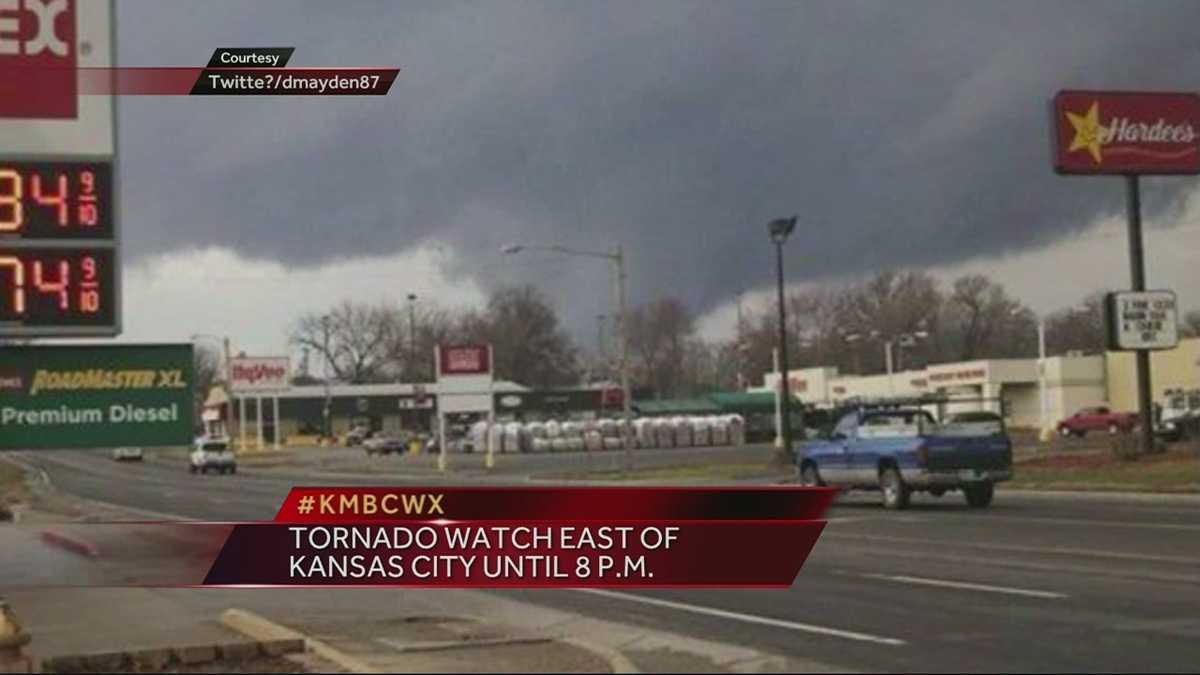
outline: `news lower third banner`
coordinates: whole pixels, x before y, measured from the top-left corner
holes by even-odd
[[[45,566],[3,576],[3,585],[209,587],[464,587],[483,588],[685,587],[790,587],[825,526],[823,517],[835,494],[828,488],[786,487],[740,488],[293,488],[273,521],[246,523],[78,523],[36,532],[14,527],[0,537],[23,537],[26,549],[33,541],[95,558],[85,579],[57,576]]]
[[[17,61],[0,65],[0,82],[6,83],[8,91],[27,97],[52,99],[63,96],[158,95],[296,96],[384,96],[389,92],[400,71],[397,67],[340,67],[290,66],[289,61],[294,51],[291,47],[216,48],[205,66],[187,67],[79,67],[69,64]]]

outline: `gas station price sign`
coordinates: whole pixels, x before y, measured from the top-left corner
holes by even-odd
[[[30,239],[113,238],[112,208],[112,166],[106,162],[0,162],[0,240],[15,238]]]
[[[0,331],[4,332],[30,326],[42,328],[80,329],[84,332],[105,333],[115,322],[115,276],[113,251],[109,248],[64,247],[44,248],[11,248],[0,245]]]
[[[116,236],[112,161],[85,160],[0,161],[0,337],[117,335],[119,329]]]

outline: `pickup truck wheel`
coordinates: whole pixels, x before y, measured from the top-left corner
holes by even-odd
[[[201,465],[200,470],[201,474],[207,474],[210,468],[206,465]]]
[[[189,465],[189,473],[193,474],[197,473],[198,468],[194,465]]]
[[[1120,428],[1117,424],[1113,423],[1108,426],[1108,434],[1115,436],[1120,432]]]
[[[968,505],[972,508],[987,508],[991,503],[994,496],[994,484],[991,482],[984,482],[979,484],[964,486],[963,490]]]
[[[823,485],[820,478],[819,473],[815,464],[808,462],[801,467],[800,476],[800,484],[803,486],[814,487]]]
[[[904,483],[902,477],[897,469],[893,467],[887,467],[880,474],[880,485],[883,506],[888,509],[897,510],[907,508],[911,494],[910,488]]]
[[[1069,438],[1075,434],[1069,427],[1064,426],[1059,429],[1060,436],[1064,438]]]

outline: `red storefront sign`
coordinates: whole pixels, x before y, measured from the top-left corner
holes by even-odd
[[[1054,164],[1056,172],[1068,174],[1200,174],[1200,94],[1187,93],[1085,91],[1063,90],[1054,97]]]
[[[457,346],[443,346],[439,347],[439,359],[440,375],[481,375],[489,373],[491,368],[489,347],[485,345]]]
[[[60,0],[54,3],[43,0],[0,0],[0,77],[9,86],[0,86],[0,118],[30,118],[75,119],[78,113],[76,34],[76,0]]]

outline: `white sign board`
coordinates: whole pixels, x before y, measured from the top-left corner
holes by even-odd
[[[231,390],[236,394],[258,394],[285,391],[290,387],[290,369],[288,357],[239,357],[231,359],[230,368]]]
[[[106,0],[0,0],[0,73],[10,86],[0,87],[0,149],[7,157],[111,157],[114,153],[114,119],[113,96],[106,94],[87,94],[94,84],[110,76],[103,69],[113,68],[113,24],[112,3]]]
[[[1170,349],[1178,346],[1177,300],[1174,292],[1169,290],[1113,292],[1109,297],[1110,331],[1112,347],[1121,350],[1151,350]]]

